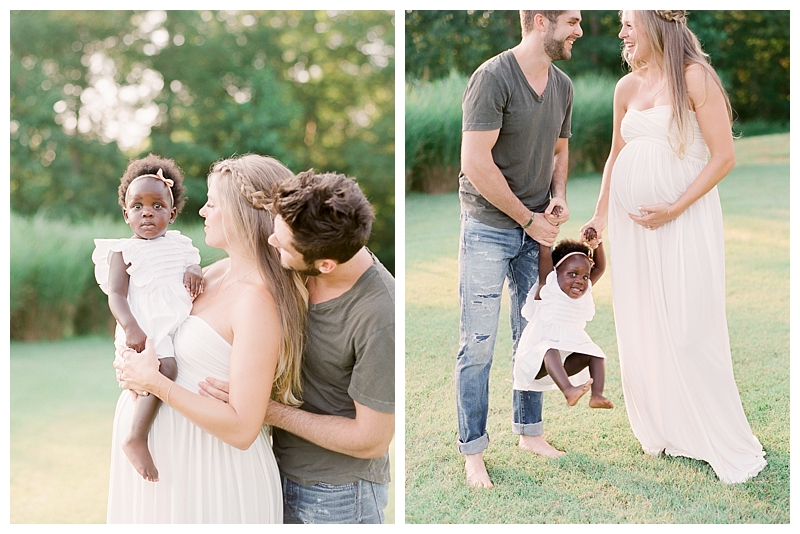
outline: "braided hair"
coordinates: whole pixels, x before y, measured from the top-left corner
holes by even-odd
[[[262,279],[273,295],[281,323],[282,340],[279,358],[272,387],[272,398],[284,404],[296,406],[300,404],[301,383],[301,366],[308,297],[304,279],[299,273],[282,268],[278,251],[266,242],[273,231],[273,217],[267,209],[271,193],[279,183],[293,176],[292,172],[275,158],[250,154],[219,161],[212,166],[208,181],[214,180],[220,197],[219,202],[224,214],[223,221],[224,232],[228,241],[238,243],[257,260]]]

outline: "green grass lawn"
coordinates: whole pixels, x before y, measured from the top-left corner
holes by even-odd
[[[608,355],[606,394],[615,404],[615,410],[591,410],[583,403],[570,409],[556,391],[544,394],[545,438],[568,454],[554,461],[518,451],[517,438],[511,431],[510,334],[507,319],[502,319],[491,375],[488,431],[491,441],[484,458],[495,486],[491,491],[466,487],[462,459],[456,450],[457,431],[453,372],[458,343],[457,255],[459,226],[459,202],[456,194],[438,196],[410,195],[406,200],[406,357],[405,514],[407,523],[789,523],[789,141],[788,134],[737,140],[737,167],[719,186],[724,211],[727,277],[727,307],[734,369],[744,409],[753,431],[765,448],[768,465],[759,476],[742,485],[721,484],[707,463],[683,458],[655,458],[643,454],[629,426],[622,395],[608,276],[599,281],[594,291],[597,314],[586,330]],[[571,178],[567,189],[572,221],[562,226],[561,236],[577,236],[578,228],[592,216],[600,184],[600,176]],[[507,299],[502,315],[508,317]]]
[[[113,339],[104,337],[86,337],[71,340],[45,343],[10,343],[11,390],[10,395],[10,523],[105,523],[106,515],[111,436],[115,405],[120,393],[111,363],[113,359]],[[386,516],[388,522],[394,522],[394,490],[392,485]],[[394,443],[390,452],[394,464]]]

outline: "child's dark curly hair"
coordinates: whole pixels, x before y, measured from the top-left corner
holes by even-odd
[[[178,166],[173,160],[160,157],[151,153],[146,157],[130,161],[120,181],[120,185],[118,189],[119,196],[118,201],[121,206],[125,208],[125,198],[127,190],[131,182],[139,176],[150,174],[156,174],[160,168],[164,177],[173,181],[173,185],[171,188],[174,201],[174,206],[179,213],[185,202],[182,170]]]
[[[555,265],[564,257],[568,254],[574,252],[580,252],[585,254],[588,258],[592,259],[592,249],[587,245],[578,241],[570,239],[564,239],[555,246],[551,254],[553,265]]]

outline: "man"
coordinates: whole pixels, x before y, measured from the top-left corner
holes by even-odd
[[[459,435],[458,449],[465,457],[467,484],[478,487],[493,487],[482,456],[489,442],[486,426],[488,411],[488,384],[496,334],[504,278],[509,281],[513,351],[526,324],[520,312],[530,288],[538,276],[538,245],[552,246],[558,234],[558,226],[570,218],[565,196],[572,104],[572,84],[568,77],[552,64],[552,60],[570,59],[574,41],[582,35],[580,11],[520,11],[522,34],[521,43],[482,64],[471,77],[463,98],[462,164],[459,191],[462,209],[462,223],[459,256],[459,287],[461,307],[460,347],[455,368]],[[513,432],[520,435],[519,448],[552,458],[564,455],[542,438],[541,392],[513,391]]]
[[[282,476],[285,523],[382,523],[388,499],[389,467],[388,448],[394,433],[394,278],[366,247],[375,214],[355,181],[338,174],[315,174],[309,170],[283,182],[275,194],[272,204],[276,227],[268,242],[278,250],[284,267],[308,275],[309,312],[303,365],[302,406],[298,409],[270,401],[264,423],[274,426],[273,447]],[[213,380],[200,386],[210,395],[226,401],[227,383]]]

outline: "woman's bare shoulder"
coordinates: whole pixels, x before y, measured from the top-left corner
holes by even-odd
[[[253,282],[243,282],[235,297],[231,301],[231,312],[239,319],[243,319],[249,323],[251,319],[259,322],[263,319],[267,319],[277,317],[277,305],[270,289],[267,285],[260,281]]]
[[[632,93],[638,91],[641,82],[641,78],[638,74],[631,72],[619,79],[615,88],[615,98],[626,97]]]
[[[684,75],[686,82],[687,92],[695,110],[701,107],[708,101],[709,97],[718,98],[722,93],[721,89],[713,81],[711,67],[702,65],[698,63],[694,63],[685,67],[684,71]]]
[[[211,264],[203,268],[203,274],[206,278],[210,277],[221,276],[230,269],[230,258],[226,257]]]

